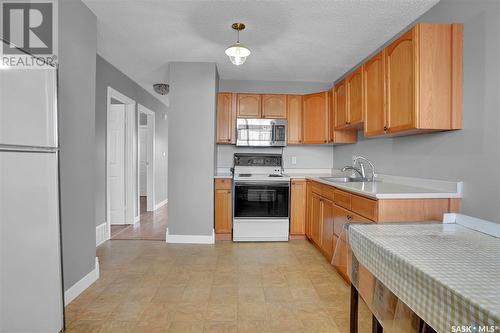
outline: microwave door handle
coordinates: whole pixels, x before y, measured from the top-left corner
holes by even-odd
[[[271,143],[273,146],[276,140],[275,139],[276,133],[275,122],[271,122],[271,127],[272,131],[271,136],[272,137],[271,139],[272,141]]]

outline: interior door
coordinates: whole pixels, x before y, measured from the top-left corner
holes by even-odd
[[[109,196],[110,224],[126,224],[125,215],[125,134],[125,105],[121,104],[110,104],[109,119],[110,123],[108,127],[110,132],[108,134],[109,145],[108,157],[108,176]]]
[[[139,140],[140,162],[140,196],[147,196],[147,175],[148,161],[147,157],[148,147],[148,126],[141,126],[139,129]]]

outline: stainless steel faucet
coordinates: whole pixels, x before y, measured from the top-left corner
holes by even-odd
[[[363,178],[366,178],[370,181],[374,181],[375,177],[375,169],[373,164],[371,161],[364,157],[359,155],[355,155],[354,157],[353,155],[353,166],[359,165],[360,170],[363,175]],[[366,163],[369,165],[371,173],[371,177],[367,178],[366,176],[365,168],[364,163]]]
[[[361,179],[365,180],[366,178],[364,172],[364,168],[361,168],[359,169],[353,166],[346,166],[342,168],[341,171],[344,172],[348,170],[350,170],[354,171],[359,174]]]

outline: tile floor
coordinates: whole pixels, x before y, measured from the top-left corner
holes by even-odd
[[[100,260],[101,278],[93,285],[66,307],[67,332],[75,333],[142,332],[146,333],[169,332],[348,332],[349,290],[348,286],[322,256],[308,241],[298,240],[285,243],[246,243],[219,242],[214,245],[186,245],[147,241],[112,241],[102,244],[97,251]],[[371,316],[362,301],[360,307],[360,332],[371,332]]]
[[[117,240],[165,240],[167,223],[167,206],[164,206],[152,212],[148,212],[146,209],[146,197],[140,197],[140,222],[135,225],[128,225],[124,226],[120,225],[111,225],[111,238]]]

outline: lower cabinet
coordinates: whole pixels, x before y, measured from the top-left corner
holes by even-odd
[[[291,182],[291,191],[290,214],[290,236],[299,236],[303,237],[305,234],[306,208],[307,204],[306,195],[306,180],[298,179],[293,179]]]
[[[334,203],[328,200],[324,199],[322,201],[322,227],[321,244],[321,248],[324,254],[328,260],[332,259],[334,249],[333,247],[334,225]]]
[[[232,229],[232,183],[231,179],[215,179],[214,208],[214,226],[216,237],[219,239],[231,239]]]

